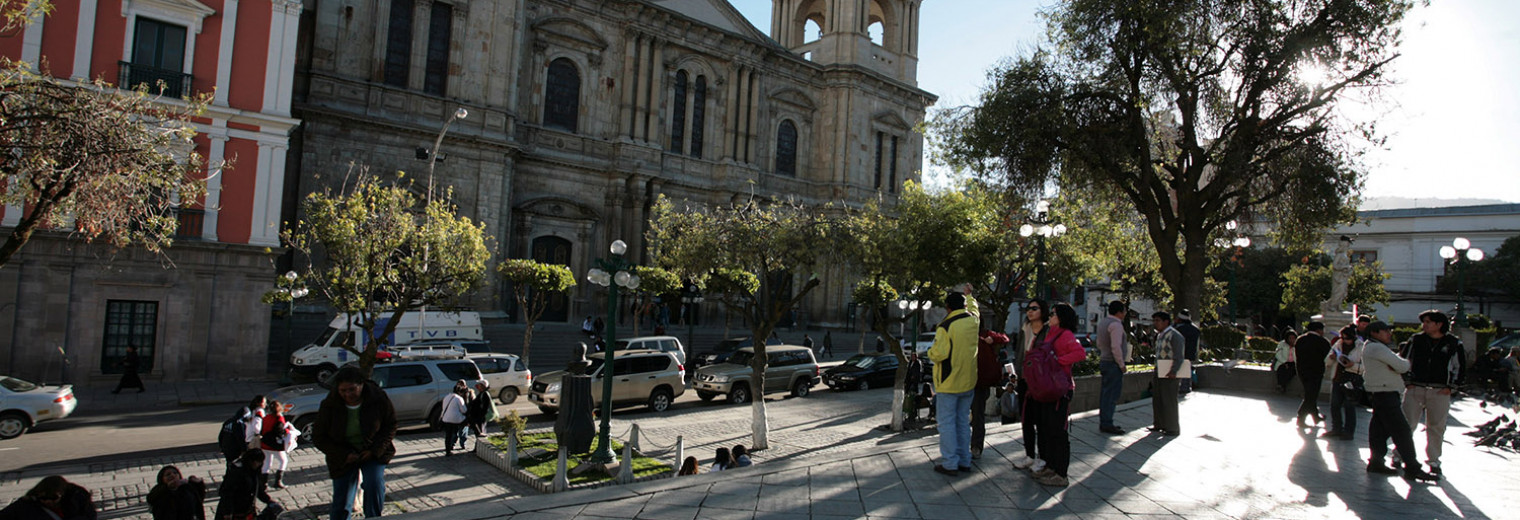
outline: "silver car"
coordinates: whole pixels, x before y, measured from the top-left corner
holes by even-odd
[[[485,379],[490,385],[490,389],[502,404],[512,404],[519,396],[527,393],[533,378],[532,373],[517,355],[510,354],[490,353],[488,354],[470,354],[468,358],[474,361]]]
[[[685,368],[677,361],[673,353],[648,350],[632,350],[616,352],[613,370],[613,405],[624,405],[644,403],[653,411],[662,412],[668,409],[676,398],[685,392]],[[563,370],[543,374],[534,381],[528,399],[547,415],[557,413],[561,405],[561,381],[567,373]],[[605,353],[598,353],[588,356],[590,364],[585,373],[592,376],[592,403],[599,405],[602,398],[602,370]]]
[[[376,364],[369,379],[383,389],[394,406],[399,424],[425,423],[436,429],[441,426],[442,399],[451,392],[456,381],[463,379],[472,387],[483,377],[473,361],[462,359],[432,359]],[[313,424],[321,402],[329,394],[330,388],[325,382],[320,384],[306,384],[280,388],[267,396],[268,400],[281,402],[285,416],[300,430],[303,442],[309,442]]]
[[[71,385],[53,386],[42,386],[20,379],[0,375],[0,439],[10,439],[20,436],[39,422],[64,418],[73,412],[77,404]]]
[[[810,348],[794,345],[766,346],[767,366],[765,373],[764,389],[767,393],[789,391],[796,397],[805,397],[810,393],[810,389],[820,381],[820,368]],[[692,386],[702,400],[707,401],[719,395],[726,395],[729,402],[736,404],[748,403],[754,396],[754,389],[751,383],[753,372],[749,364],[755,355],[753,347],[745,347],[733,353],[725,362],[707,366],[697,370],[693,378]]]

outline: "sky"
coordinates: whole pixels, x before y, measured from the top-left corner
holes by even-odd
[[[1404,40],[1392,72],[1397,83],[1386,90],[1382,104],[1355,103],[1344,106],[1348,117],[1378,121],[1378,129],[1388,139],[1381,149],[1367,150],[1364,197],[1475,198],[1520,202],[1520,107],[1520,2],[1509,0],[1433,0],[1429,6],[1417,6],[1403,23]],[[1052,0],[928,0],[922,8],[919,59],[919,87],[940,97],[932,110],[974,104],[991,67],[1043,42],[1044,26],[1037,13]],[[759,30],[770,33],[771,0],[730,0]],[[943,171],[925,161],[926,181],[933,182]]]

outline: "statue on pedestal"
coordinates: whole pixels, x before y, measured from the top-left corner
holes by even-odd
[[[1342,235],[1338,245],[1333,253],[1331,292],[1329,299],[1321,303],[1321,313],[1326,316],[1343,311],[1349,288],[1349,283],[1352,271],[1350,252],[1353,239],[1348,236]]]

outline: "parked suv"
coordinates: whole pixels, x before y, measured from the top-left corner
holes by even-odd
[[[518,356],[511,354],[472,354],[468,356],[477,366],[483,375],[484,379],[490,384],[490,389],[502,404],[511,404],[521,395],[527,393],[533,377],[531,372]]]
[[[644,403],[653,411],[662,412],[668,409],[676,398],[685,392],[685,369],[673,353],[653,350],[618,350],[615,355],[613,367],[613,404],[617,406]],[[567,371],[555,371],[538,376],[533,382],[528,398],[533,403],[545,414],[556,414],[561,406],[561,382]],[[606,353],[596,353],[587,356],[590,364],[585,373],[592,376],[592,398],[594,406],[599,406],[602,398],[602,370]]]
[[[649,350],[668,352],[674,355],[678,363],[684,366],[687,362],[687,357],[683,346],[679,339],[673,336],[647,336],[621,340],[617,340],[616,351]]]
[[[455,382],[462,379],[472,386],[483,377],[473,361],[462,358],[446,358],[400,361],[375,365],[370,377],[387,395],[395,408],[398,424],[425,423],[434,428],[440,427],[441,405],[443,398],[452,391]],[[300,431],[303,442],[309,442],[312,428],[320,403],[330,392],[329,382],[297,385],[278,389],[267,396],[269,400],[282,402],[285,414]]]
[[[764,385],[767,393],[790,391],[795,397],[805,397],[820,379],[820,370],[811,349],[794,345],[777,345],[766,347],[768,361]],[[710,400],[721,394],[726,394],[730,403],[739,404],[748,402],[753,396],[751,361],[755,355],[753,347],[745,347],[735,352],[724,362],[698,369],[693,379],[693,387],[701,399]]]
[[[735,351],[741,348],[752,346],[753,342],[748,336],[723,339],[712,350],[696,356],[693,361],[693,369],[724,362]],[[769,345],[781,345],[781,340],[773,335],[765,344]]]

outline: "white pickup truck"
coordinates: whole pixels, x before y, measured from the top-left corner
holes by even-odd
[[[385,352],[402,357],[409,357],[441,349],[445,350],[466,349],[470,346],[479,346],[484,351],[485,342],[479,314],[475,312],[463,312],[409,311],[403,315],[393,334],[384,339]],[[292,353],[290,360],[292,373],[312,375],[323,381],[344,364],[358,357],[345,347],[364,347],[373,332],[364,330],[357,315],[342,314],[332,320],[328,328],[313,342]],[[377,320],[374,332],[382,331],[390,317],[387,313]]]

